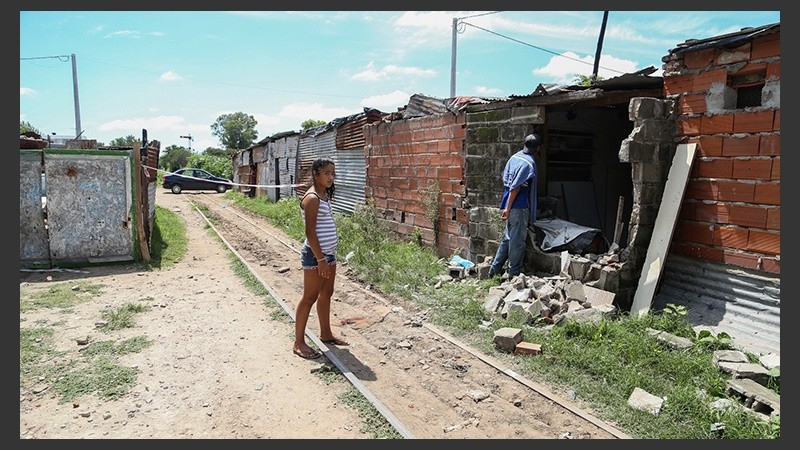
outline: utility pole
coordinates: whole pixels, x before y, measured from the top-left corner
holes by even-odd
[[[604,11],[602,23],[598,41],[591,80],[593,82],[597,80],[599,68],[599,64],[602,48],[607,21],[609,11]]]
[[[188,149],[191,153],[192,148],[191,147],[191,143],[193,139],[193,138],[190,133],[189,135],[181,135],[180,138],[188,139]]]
[[[450,98],[455,98],[456,80],[456,60],[457,38],[457,34],[458,18],[454,17],[452,20],[452,38],[451,61],[451,66],[450,89]]]
[[[76,139],[80,139],[79,138],[83,132],[81,127],[79,99],[78,88],[77,76],[76,57],[74,53],[71,56],[72,63],[73,83],[74,101],[75,115]]]

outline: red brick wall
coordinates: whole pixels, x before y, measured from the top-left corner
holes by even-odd
[[[697,143],[697,150],[669,251],[677,254],[776,274],[780,274],[780,108],[767,105],[760,107],[708,111],[706,97],[711,90],[720,88],[715,83],[726,83],[729,75],[740,75],[757,72],[765,73],[767,81],[780,79],[780,34],[776,32],[732,49],[708,49],[684,54],[678,70],[665,75],[665,94],[677,102],[677,141]]]
[[[468,217],[462,205],[465,196],[464,169],[465,164],[463,146],[465,135],[465,117],[463,113],[456,115],[448,113],[444,115],[376,123],[365,126],[366,196],[390,230],[404,236],[411,236],[416,228],[427,245],[435,245],[440,256],[448,256],[458,249],[468,248]],[[439,193],[434,203],[434,188],[438,183]],[[432,221],[433,216],[438,216],[436,227]]]

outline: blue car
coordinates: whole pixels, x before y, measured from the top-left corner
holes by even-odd
[[[213,190],[219,193],[224,193],[233,186],[232,180],[225,178],[216,176],[202,169],[194,168],[182,168],[164,177],[162,187],[166,189],[170,189],[173,194],[179,194],[184,190]]]

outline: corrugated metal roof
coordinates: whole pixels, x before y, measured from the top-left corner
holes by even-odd
[[[690,39],[679,45],[675,48],[669,51],[668,55],[661,59],[665,62],[670,60],[670,55],[675,55],[687,52],[692,52],[712,48],[722,47],[729,48],[736,47],[761,35],[767,35],[780,31],[780,22],[756,27],[749,27],[741,29],[740,31],[711,37],[704,39]]]
[[[591,89],[598,89],[606,91],[646,89],[658,88],[663,85],[663,76],[649,76],[657,70],[655,67],[651,66],[635,72],[623,74],[619,76],[596,81],[587,86],[585,85],[560,85],[552,83],[539,84],[535,90],[530,94],[526,95],[511,95],[510,98],[522,98],[564,94]]]
[[[725,265],[692,259],[671,254],[667,257],[659,293],[653,299],[653,308],[662,308],[669,303],[685,306],[688,311],[688,318],[693,325],[712,330],[715,334],[725,332],[732,337],[736,346],[753,352],[780,353],[780,279]]]

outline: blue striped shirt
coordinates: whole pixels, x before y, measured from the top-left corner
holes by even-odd
[[[321,249],[325,255],[335,255],[338,244],[338,236],[336,226],[333,217],[330,203],[314,192],[310,192],[305,195],[313,194],[317,196],[320,201],[317,217],[316,230],[316,234],[320,244]],[[305,211],[301,205],[301,211],[305,222]],[[308,245],[307,237],[304,244]]]

